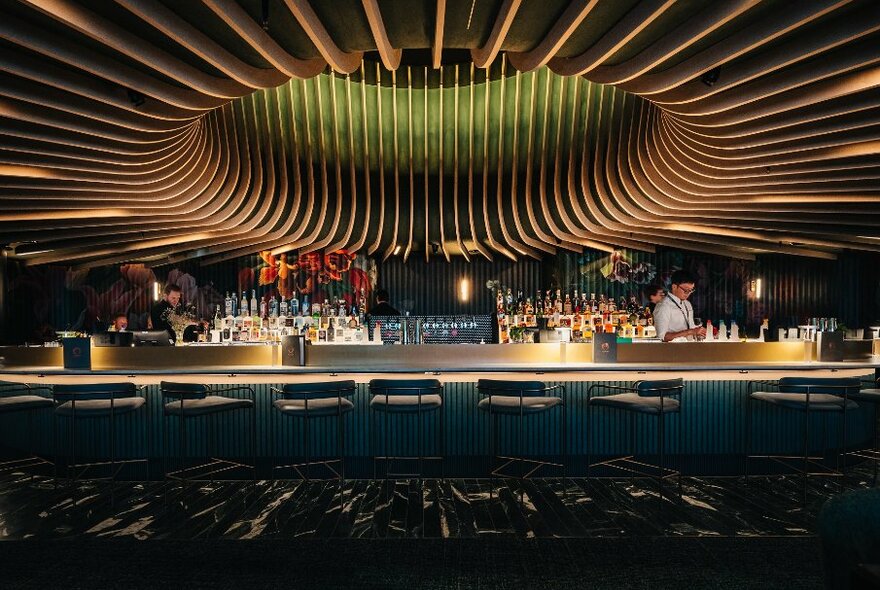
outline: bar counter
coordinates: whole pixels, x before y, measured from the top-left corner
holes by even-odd
[[[414,345],[410,346],[330,345],[306,346],[305,366],[282,366],[280,345],[193,345],[169,347],[91,347],[91,370],[64,370],[61,347],[0,347],[0,355],[3,359],[0,375],[222,375],[233,373],[243,375],[275,374],[284,376],[333,374],[357,377],[362,374],[389,373],[481,374],[486,373],[554,374],[603,372],[614,373],[618,379],[626,379],[628,374],[688,372],[691,379],[701,372],[738,374],[742,371],[816,371],[863,370],[880,368],[880,341],[846,341],[843,362],[821,362],[816,360],[815,342],[620,343],[617,363],[593,363],[591,344],[554,343],[521,345],[473,344]]]
[[[284,383],[352,379],[358,383],[354,411],[345,416],[348,473],[355,478],[371,476],[369,381],[374,378],[438,378],[444,385],[443,427],[447,475],[482,476],[480,457],[485,455],[487,430],[485,416],[475,408],[480,398],[474,383],[482,377],[540,381],[565,385],[569,474],[583,472],[588,440],[594,458],[622,453],[629,445],[628,420],[617,410],[589,411],[585,399],[590,386],[599,383],[622,385],[641,379],[683,377],[682,414],[683,442],[670,442],[669,453],[680,454],[689,474],[736,474],[741,467],[749,381],[793,376],[874,378],[880,366],[878,342],[858,341],[846,345],[846,361],[833,363],[817,362],[813,343],[621,343],[616,364],[592,364],[590,344],[357,346],[307,346],[306,366],[281,366],[279,346],[261,345],[134,348],[92,348],[92,370],[64,370],[61,348],[2,348],[1,380],[47,386],[63,383],[127,381],[146,386],[147,416],[126,416],[118,431],[131,433],[124,453],[134,456],[143,445],[144,427],[150,430],[149,456],[158,460],[165,431],[176,432],[175,424],[163,418],[160,380],[253,387],[257,402],[258,456],[268,463],[268,458],[297,452],[302,425],[297,420],[283,420],[272,406],[271,387],[281,387]],[[753,433],[754,450],[798,454],[802,422],[800,413],[761,407],[755,419]],[[556,455],[560,416],[552,412],[528,420],[527,453]],[[243,414],[222,417],[217,424],[226,453],[247,455],[249,418]],[[865,405],[847,413],[847,439],[854,445],[866,445],[872,433],[873,408]],[[13,441],[29,440],[25,417],[0,416],[0,445],[12,446]],[[833,448],[840,431],[838,421],[829,420],[823,436],[822,416],[813,416],[816,424],[810,427],[812,449]],[[35,419],[37,450],[52,455],[52,412],[44,412]],[[313,452],[333,455],[335,440],[330,427],[313,430]],[[657,438],[653,421],[636,422],[638,444],[650,449]],[[413,425],[391,426],[404,452],[412,452]],[[98,420],[78,432],[99,442],[107,429]],[[502,438],[502,445],[516,445],[512,427]],[[192,428],[193,444],[198,448],[200,431]],[[433,425],[424,432],[431,441]]]

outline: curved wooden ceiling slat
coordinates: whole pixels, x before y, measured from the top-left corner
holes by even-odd
[[[38,240],[14,253],[30,264],[60,263],[90,266],[126,260],[166,263],[204,256],[209,263],[260,250],[352,249],[387,256],[537,257],[563,250],[678,247],[748,258],[765,251],[828,258],[845,249],[880,250],[880,7],[867,0],[825,0],[809,3],[698,0],[688,12],[669,0],[644,0],[609,19],[595,1],[570,2],[558,22],[528,26],[520,0],[505,0],[468,34],[443,2],[412,23],[381,10],[376,0],[343,0],[319,19],[309,0],[285,0],[283,19],[264,30],[246,7],[232,0],[203,0],[202,17],[159,1],[118,0],[118,7],[74,0],[25,0],[0,22],[0,241]],[[330,13],[361,19],[358,39],[333,39]],[[444,64],[464,38],[472,62]],[[408,50],[430,56],[419,66],[399,66]],[[364,52],[376,49],[381,63],[363,61]],[[425,35],[408,35],[404,27],[421,27]],[[507,45],[521,50],[497,59]]]

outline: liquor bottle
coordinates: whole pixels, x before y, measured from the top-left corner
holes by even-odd
[[[542,299],[540,297],[540,293],[539,293],[535,303],[535,315],[538,317],[543,317],[544,314],[543,303]]]
[[[232,315],[232,298],[229,292],[226,292],[226,296],[224,302],[224,311],[226,316]]]
[[[570,294],[566,292],[562,313],[565,315],[571,315],[573,311],[572,306],[572,302]]]
[[[346,305],[344,300],[339,298],[338,303],[338,308],[337,313],[339,318],[345,318],[347,315]]]
[[[737,324],[735,320],[731,320],[730,329],[730,336],[728,340],[737,342],[740,340],[739,333],[739,329]]]
[[[252,292],[250,302],[250,316],[257,316],[259,311],[259,305],[257,300],[256,295],[255,289],[252,289]]]
[[[588,302],[590,313],[594,314],[598,312],[598,303],[595,296],[595,293],[591,293],[590,298]]]
[[[556,291],[555,306],[556,312],[561,314],[563,311],[563,307],[564,303],[561,294],[561,289],[557,289]]]
[[[279,309],[280,307],[280,316],[288,317],[289,312],[288,303],[282,293]]]
[[[240,316],[247,316],[251,315],[250,313],[249,302],[247,296],[246,290],[243,290],[240,301],[241,311]]]
[[[357,328],[359,324],[358,321],[358,317],[357,306],[352,307],[351,315],[348,322],[348,327],[352,329]]]
[[[231,299],[231,311],[230,315],[234,317],[238,317],[238,311],[239,305],[237,293],[233,291]]]
[[[277,318],[279,313],[279,307],[277,298],[273,295],[270,300],[270,317]]]
[[[326,335],[327,333],[326,340],[329,342],[333,342],[335,339],[335,332],[334,317],[330,315]]]
[[[525,306],[524,308],[525,314],[530,316],[534,315],[534,309],[531,298],[529,296],[526,300]]]
[[[600,314],[604,314],[607,309],[607,302],[604,295],[600,293],[599,298],[597,305],[597,312]]]
[[[506,295],[506,309],[508,312],[512,312],[514,308],[513,303],[514,303],[513,298],[512,290],[508,287]]]
[[[213,329],[217,330],[221,330],[222,328],[223,321],[221,317],[220,305],[217,305],[213,323]],[[227,307],[231,312],[231,308],[229,308],[230,303],[227,303]],[[227,301],[228,299],[228,292],[227,294]]]
[[[367,310],[367,299],[365,293],[365,289],[363,286],[360,290],[360,295],[358,303],[358,307],[359,315],[366,314]]]
[[[501,289],[498,289],[496,299],[496,312],[500,314],[504,312],[504,297]]]
[[[259,306],[259,314],[260,318],[266,319],[268,316],[268,305],[265,297],[260,299]]]
[[[543,309],[544,309],[544,315],[547,316],[552,315],[554,307],[551,301],[551,291],[547,290],[545,294]]]
[[[654,326],[653,315],[650,308],[649,307],[645,307],[645,311],[646,325],[649,326]]]
[[[307,316],[309,315],[310,307],[308,295],[304,295],[303,301],[301,307],[301,315],[303,316]]]

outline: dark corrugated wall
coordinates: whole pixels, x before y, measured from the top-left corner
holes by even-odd
[[[532,296],[541,285],[541,262],[527,258],[516,262],[505,259],[491,261],[475,257],[469,264],[461,257],[456,257],[449,263],[435,256],[430,263],[420,258],[411,258],[405,265],[400,257],[392,257],[378,264],[379,286],[385,288],[390,292],[391,300],[400,310],[420,315],[441,314],[490,314],[495,308],[494,293],[486,287],[487,281],[498,280],[501,285],[512,287],[515,297],[517,289],[522,289],[525,296]],[[467,301],[459,301],[458,286],[461,278],[467,278],[471,285],[471,298]]]

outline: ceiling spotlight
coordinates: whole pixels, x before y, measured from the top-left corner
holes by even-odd
[[[262,0],[261,7],[261,25],[264,30],[268,31],[269,27],[269,0]]]
[[[716,67],[704,73],[700,76],[700,80],[707,86],[711,87],[718,81],[720,74],[720,67]]]
[[[142,106],[145,102],[146,98],[143,94],[135,90],[131,89],[127,89],[127,94],[129,99],[131,103],[134,107],[138,107]]]

